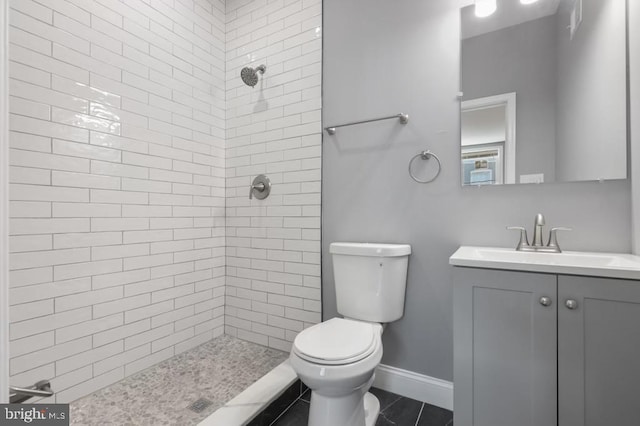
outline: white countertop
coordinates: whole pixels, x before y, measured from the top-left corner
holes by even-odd
[[[521,252],[511,248],[461,246],[449,259],[449,264],[456,266],[536,272],[560,274],[592,276],[631,279],[640,279],[640,256],[630,254],[616,253],[580,252],[565,251],[561,253]]]

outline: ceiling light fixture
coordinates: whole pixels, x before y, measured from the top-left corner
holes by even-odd
[[[520,0],[520,3],[524,5],[527,5],[532,4],[537,2],[539,0]]]
[[[497,7],[496,0],[475,0],[475,16],[482,18],[487,17],[491,15],[496,11]]]

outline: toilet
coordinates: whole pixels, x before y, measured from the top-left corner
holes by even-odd
[[[375,369],[381,361],[383,350],[381,338],[384,324],[403,317],[408,262],[411,246],[403,244],[342,243],[337,242],[330,245],[333,264],[337,306],[337,311],[345,318],[333,318],[305,329],[295,337],[290,356],[290,363],[300,379],[312,390],[308,426],[374,426],[380,410],[380,404],[376,397],[368,392],[373,382]]]

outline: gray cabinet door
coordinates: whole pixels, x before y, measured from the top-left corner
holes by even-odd
[[[557,424],[557,279],[555,275],[454,267],[454,422],[456,426],[551,426]],[[552,304],[544,307],[540,301],[542,297],[548,297]]]
[[[587,277],[559,276],[558,338],[559,398],[559,423],[563,426],[600,426],[604,425],[637,426],[640,422],[640,283],[633,281]],[[566,300],[577,302],[573,310],[565,306]]]

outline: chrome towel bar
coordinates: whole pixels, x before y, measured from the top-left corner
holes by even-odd
[[[407,124],[409,120],[409,114],[400,113],[395,115],[365,120],[358,121],[342,124],[325,127],[325,131],[330,135],[334,135],[336,133],[336,129],[340,127],[350,126],[354,125],[367,123],[385,120],[392,119],[399,119],[401,124]]]

